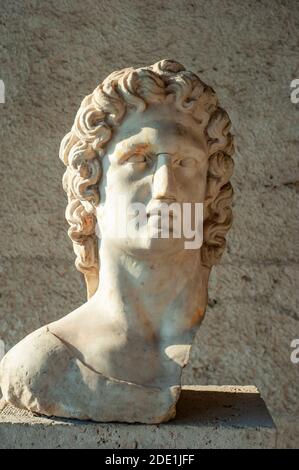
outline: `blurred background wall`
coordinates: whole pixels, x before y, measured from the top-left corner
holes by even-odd
[[[234,186],[234,225],[229,235],[226,254],[212,275],[208,310],[193,347],[190,363],[182,375],[185,384],[255,384],[261,392],[279,429],[279,446],[299,447],[299,365],[290,361],[291,341],[299,336],[298,281],[298,184],[299,105],[290,101],[290,81],[299,77],[299,9],[296,0],[241,1],[221,0],[200,1],[158,0],[90,0],[0,1],[0,77],[5,83],[5,104],[0,104],[0,135],[1,139],[0,168],[1,215],[0,272],[0,337],[7,350],[29,332],[64,315],[84,302],[86,294],[83,280],[74,267],[74,257],[64,215],[66,200],[61,184],[64,167],[57,157],[61,139],[70,128],[82,98],[112,71],[123,67],[148,65],[164,58],[172,58],[181,62],[214,88],[232,120],[236,143]]]

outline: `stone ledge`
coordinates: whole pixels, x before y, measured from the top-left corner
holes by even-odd
[[[144,448],[161,449],[165,448],[172,449],[186,448],[190,449],[201,448],[276,448],[276,428],[263,400],[255,386],[184,386],[177,407],[177,417],[172,421],[158,425],[129,424],[119,423],[100,423],[44,417],[35,415],[27,411],[18,409],[3,403],[0,413],[0,447],[9,449],[18,448],[92,448],[125,449]]]

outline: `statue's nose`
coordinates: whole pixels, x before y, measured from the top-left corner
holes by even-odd
[[[165,153],[157,154],[157,160],[155,169],[153,177],[153,199],[167,199],[176,200],[176,189],[175,178],[173,172],[172,164],[172,160],[170,155]]]

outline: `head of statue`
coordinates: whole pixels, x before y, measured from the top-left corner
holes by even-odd
[[[233,138],[230,132],[230,120],[226,112],[220,107],[214,90],[177,62],[170,60],[162,60],[153,65],[136,69],[128,68],[111,73],[91,94],[84,98],[76,116],[72,130],[63,138],[60,149],[60,156],[67,168],[63,180],[63,185],[68,197],[66,216],[70,226],[69,235],[73,242],[77,269],[85,275],[89,298],[96,292],[99,281],[101,243],[105,241],[111,248],[116,247],[138,258],[149,256],[168,256],[186,249],[185,236],[160,238],[157,234],[161,212],[156,212],[163,204],[174,205],[179,208],[198,203],[202,205],[202,243],[198,251],[201,263],[208,270],[219,261],[225,247],[225,236],[232,223],[231,201],[232,197],[232,188],[229,181],[233,170]],[[145,224],[128,237],[128,225],[135,224],[135,212],[128,208],[144,207]],[[179,215],[172,211],[172,222]],[[174,228],[168,225],[168,234]]]

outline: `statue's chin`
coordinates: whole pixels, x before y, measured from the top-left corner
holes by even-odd
[[[149,256],[152,257],[156,254],[160,257],[169,257],[169,255],[174,255],[183,251],[184,251],[184,239],[172,238],[165,239],[161,238],[154,238],[150,237],[145,239],[133,240],[126,244],[125,249],[129,254],[140,258]]]

